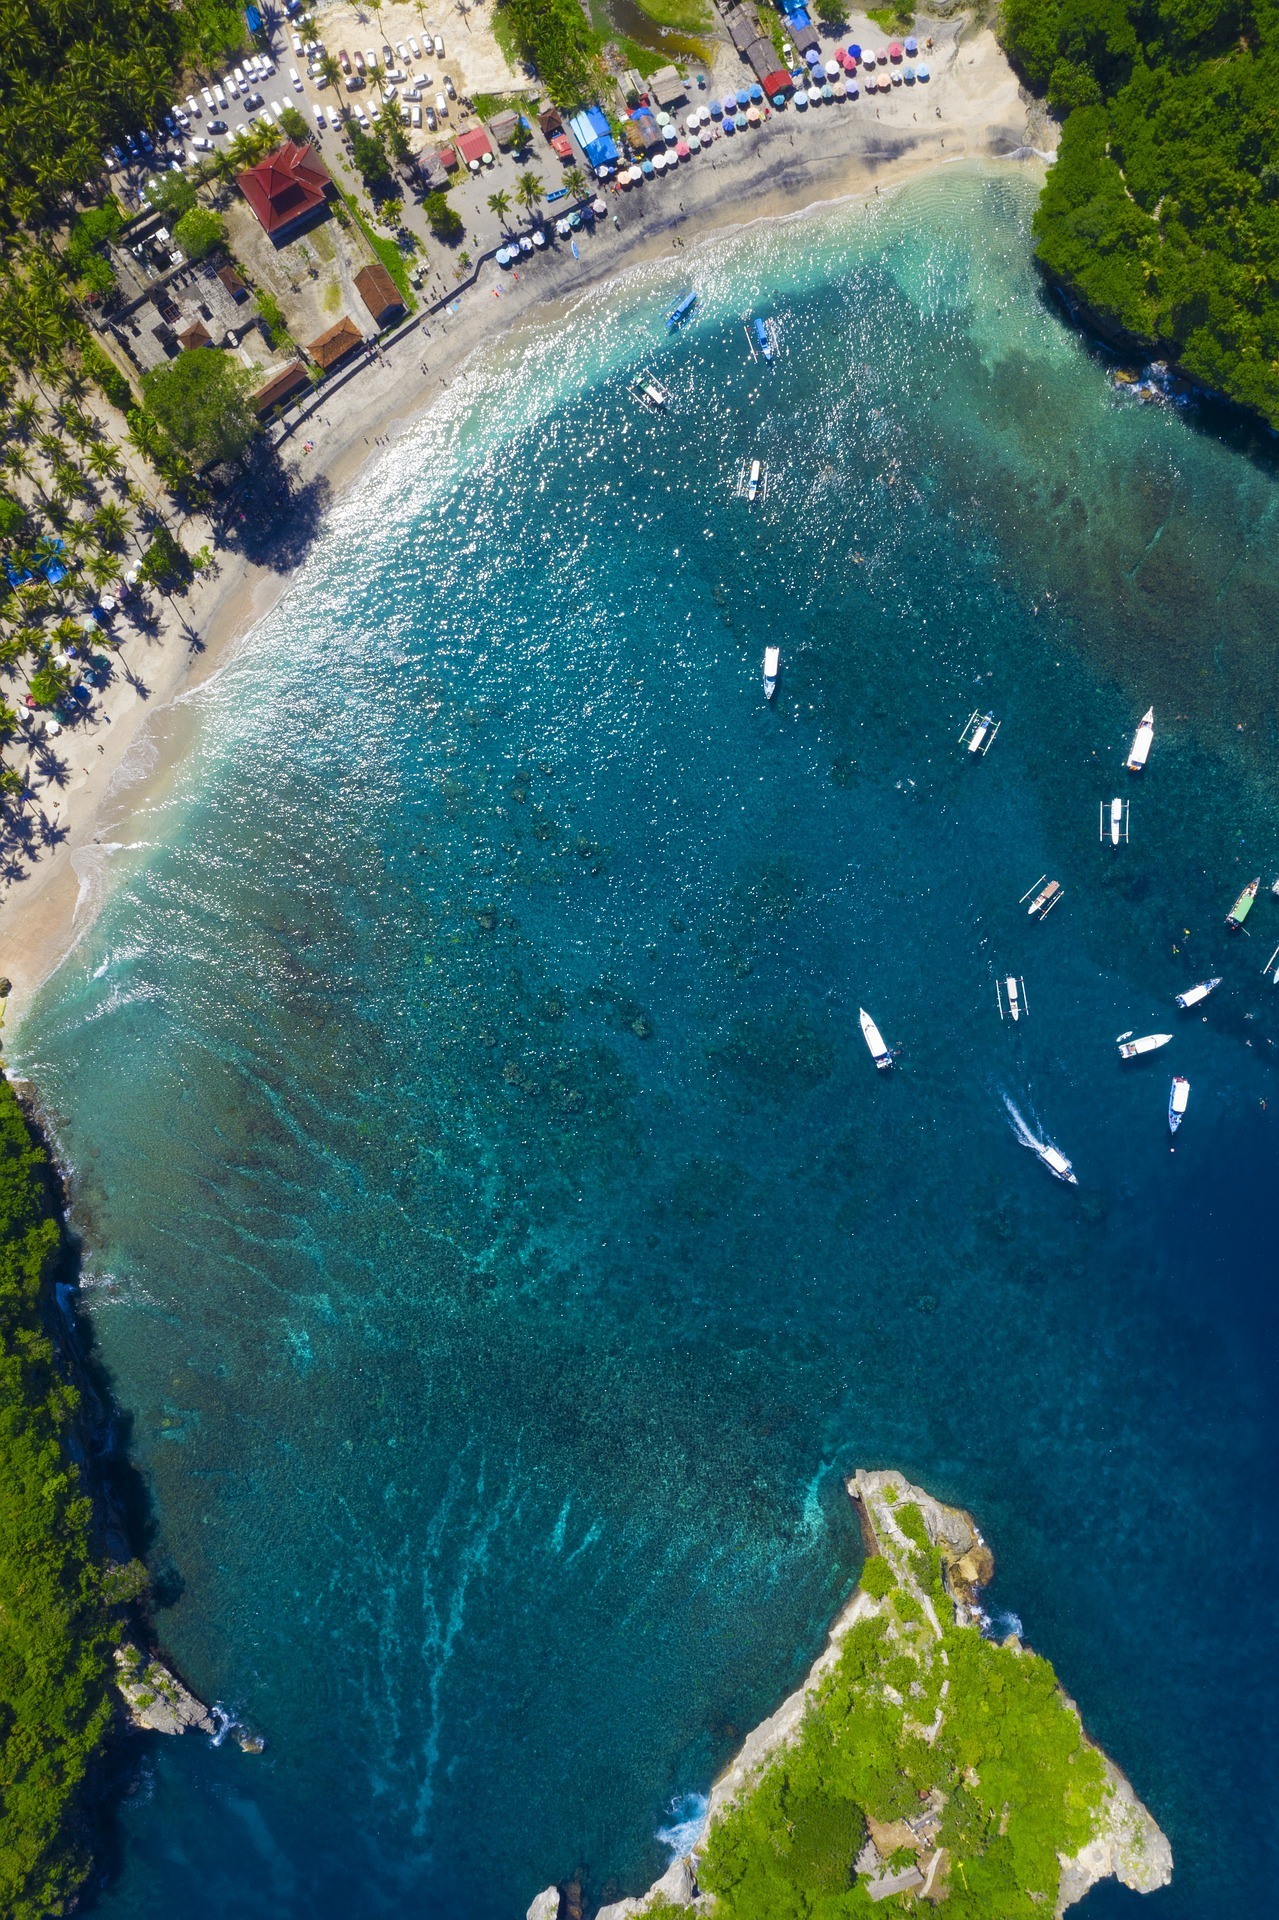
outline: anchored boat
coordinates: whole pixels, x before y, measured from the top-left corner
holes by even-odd
[[[1160,1049],[1172,1040],[1173,1034],[1153,1034],[1135,1038],[1129,1033],[1118,1037],[1117,1043],[1120,1057],[1126,1060]]]
[[[751,462],[747,486],[747,497],[749,503],[754,503],[758,496],[760,488],[762,473],[762,463],[758,458]]]
[[[696,305],[698,297],[696,291],[689,291],[673,304],[666,314],[666,331],[672,332],[678,329],[691,315]]]
[[[1111,845],[1117,848],[1122,840],[1127,843],[1129,810],[1127,802],[1120,797],[1116,797],[1110,802],[1108,825],[1107,821],[1107,809],[1104,802],[1100,804],[1099,838],[1104,842],[1108,832]]]
[[[774,343],[768,323],[760,317],[755,317],[750,325],[754,348],[765,363],[771,364],[774,357]]]
[[[1260,877],[1256,877],[1242,890],[1227,916],[1225,924],[1230,930],[1239,930],[1243,925],[1255,901],[1260,883]]]
[[[992,714],[974,711],[961,733],[960,742],[966,745],[971,757],[984,757],[992,744],[1002,723],[995,720]]]
[[[1128,771],[1134,773],[1143,770],[1147,760],[1153,739],[1154,723],[1154,715],[1152,707],[1144,715],[1137,729],[1126,765]]]
[[[771,702],[775,694],[778,681],[780,658],[779,647],[769,646],[765,648],[763,663],[763,683],[766,700]]]
[[[1185,992],[1176,996],[1176,1004],[1183,1009],[1187,1009],[1198,1004],[1221,984],[1221,977],[1215,977],[1198,984]]]
[[[1040,881],[1020,898],[1019,904],[1024,904],[1033,892],[1034,896],[1027,908],[1028,915],[1044,918],[1063,896],[1063,890],[1059,882],[1053,880],[1040,884],[1046,880],[1046,876],[1041,876]]]
[[[997,999],[1001,1018],[1008,1017],[1016,1024],[1024,1012],[1028,1014],[1028,1004],[1023,981],[1015,976],[1006,976],[1001,984],[997,979]],[[1007,1011],[1005,1016],[1005,1003]]]
[[[656,412],[665,411],[671,400],[670,392],[658,381],[652,377],[635,380],[631,389],[633,397],[650,410]]]
[[[874,1021],[864,1009],[859,1009],[859,1024],[869,1050],[877,1067],[882,1070],[890,1068],[892,1064],[892,1055]]]
[[[1177,1076],[1172,1079],[1168,1110],[1168,1123],[1171,1132],[1175,1133],[1178,1129],[1186,1111],[1190,1089],[1189,1081],[1183,1076]]]

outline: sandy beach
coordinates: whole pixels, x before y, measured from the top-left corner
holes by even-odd
[[[182,753],[183,726],[154,724],[225,662],[284,594],[322,517],[322,509],[462,372],[469,357],[521,326],[552,321],[585,293],[676,251],[692,256],[700,243],[736,228],[890,190],[923,172],[968,160],[1032,160],[1056,139],[1041,107],[1022,93],[991,32],[965,21],[920,23],[916,31],[934,34],[930,82],[801,113],[789,108],[757,132],[722,140],[671,177],[608,197],[608,212],[580,242],[580,259],[564,245],[534,258],[514,276],[486,261],[477,284],[456,297],[456,310],[423,316],[399,332],[356,376],[316,396],[279,434],[280,459],[307,502],[314,521],[263,564],[229,551],[145,643],[125,646],[132,678],[116,676],[92,719],[58,738],[61,779],[32,802],[49,824],[50,844],[31,872],[11,883],[0,908],[0,972],[11,980],[10,1010],[18,1015],[85,930],[105,887],[111,848],[128,839],[131,815],[159,789]],[[867,23],[866,39],[883,37]]]

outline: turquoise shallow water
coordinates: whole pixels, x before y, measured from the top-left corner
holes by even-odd
[[[198,703],[193,751],[117,859],[106,909],[19,1032],[13,1057],[37,1079],[74,1167],[96,1330],[153,1496],[165,1639],[196,1685],[268,1735],[261,1760],[189,1739],[151,1755],[124,1814],[122,1867],[100,1906],[110,1916],[520,1914],[538,1887],[579,1870],[594,1895],[642,1886],[666,1857],[656,1833],[808,1664],[858,1564],[842,1474],[888,1462],[977,1511],[999,1559],[992,1604],[1016,1613],[1173,1838],[1179,1872],[1149,1912],[1207,1920],[1247,1911],[1275,1858],[1273,1229],[1276,1003],[1257,972],[1279,931],[1268,897],[1232,944],[1221,919],[1243,879],[1276,872],[1273,475],[1267,454],[1216,424],[1125,404],[1041,297],[1027,260],[1033,187],[1020,176],[950,170],[884,204],[738,236],[694,260],[700,317],[672,342],[660,320],[681,279],[640,279],[495,355],[340,505],[290,596]],[[1079,1189],[1055,1185],[1013,1136],[1009,1098],[1073,1156]],[[748,359],[741,321],[756,306],[776,316],[785,351],[771,375]],[[988,760],[968,766],[955,737],[979,703],[1004,720]],[[892,1077],[875,1075],[855,1024],[864,1003],[902,1053]],[[1140,783],[1120,771],[1137,715],[1153,701],[1160,731]],[[1175,1045],[1124,1072],[1113,1035],[1172,1025]],[[1131,797],[1131,843],[1115,856],[1097,844],[1098,802]],[[1177,1018],[1170,996],[1211,971],[1226,977],[1204,1020]],[[636,370],[658,371],[676,402],[660,419],[627,398]],[[1016,902],[1048,870],[1068,897],[1041,927]],[[1024,976],[1030,1019],[1001,1027],[994,980]],[[1194,1087],[1175,1154],[1163,1118],[1171,1070]],[[783,644],[783,685],[770,711],[758,683],[765,634]],[[762,506],[734,497],[741,463],[759,454],[771,478]],[[1137,1911],[1134,1896],[1104,1889],[1089,1912]]]

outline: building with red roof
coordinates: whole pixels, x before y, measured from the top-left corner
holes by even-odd
[[[322,212],[333,183],[323,162],[309,142],[289,141],[237,176],[237,184],[268,236],[279,246]]]
[[[481,160],[485,154],[491,154],[493,150],[488,134],[481,128],[474,128],[459,135],[455,143],[458,153],[467,165]]]

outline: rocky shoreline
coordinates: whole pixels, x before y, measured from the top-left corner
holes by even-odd
[[[831,1627],[827,1645],[798,1689],[752,1732],[712,1787],[705,1824],[697,1843],[642,1894],[599,1907],[594,1920],[628,1920],[673,1908],[703,1914],[714,1910],[717,1897],[699,1886],[698,1871],[712,1828],[757,1788],[774,1757],[797,1740],[810,1705],[838,1663],[844,1638],[858,1622],[878,1615],[884,1602],[860,1584]],[[994,1558],[970,1514],[940,1502],[893,1471],[857,1471],[846,1487],[856,1506],[868,1555],[910,1553],[910,1538],[899,1529],[893,1509],[917,1506],[930,1543],[941,1554],[946,1604],[953,1606],[956,1625],[978,1633],[989,1627],[979,1596],[993,1575]],[[1057,1919],[1102,1879],[1112,1877],[1141,1894],[1169,1883],[1173,1864],[1170,1844],[1121,1771],[1082,1733],[1083,1745],[1099,1756],[1104,1773],[1104,1799],[1090,1841],[1073,1856],[1061,1857]],[[873,1902],[904,1892],[936,1901],[945,1898],[945,1850],[938,1841],[941,1805],[928,1805],[919,1818],[885,1824],[868,1819],[869,1835],[855,1865]],[[575,1885],[544,1888],[527,1910],[527,1920],[581,1920],[581,1890]],[[936,1608],[927,1593],[916,1586],[914,1595],[941,1634]],[[1056,1698],[1078,1719],[1077,1706],[1058,1685]],[[1030,1652],[1013,1636],[1002,1644],[1020,1654]],[[902,1867],[902,1857],[914,1852],[914,1863]]]

